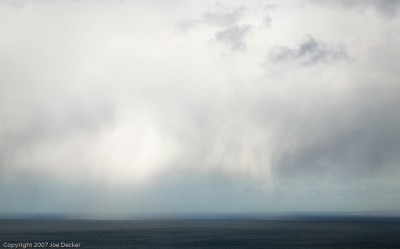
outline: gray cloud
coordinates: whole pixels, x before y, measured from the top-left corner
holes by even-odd
[[[248,23],[243,23],[242,20],[247,11],[251,8],[247,6],[241,6],[233,8],[231,7],[226,7],[221,4],[216,4],[213,9],[214,10],[204,12],[199,18],[189,19],[184,19],[179,21],[176,26],[177,26],[178,30],[185,32],[200,25],[209,25],[218,28],[218,31],[214,32],[213,37],[215,41],[220,42],[228,46],[233,52],[243,51],[246,47],[246,43],[245,39],[253,25]],[[260,24],[269,28],[272,21],[270,16],[263,13],[263,17],[260,21]]]
[[[0,4],[13,7],[18,8],[22,8],[24,6],[25,2],[24,0],[14,0],[16,1],[10,0],[1,0],[0,3]]]
[[[185,19],[178,21],[177,26],[178,30],[185,31],[195,27],[202,24],[213,25],[224,28],[228,28],[237,25],[246,10],[246,7],[242,6],[234,8],[227,8],[220,4],[216,4],[212,11],[207,11],[202,14],[197,18],[191,19]]]
[[[364,10],[368,8],[372,8],[378,13],[387,17],[392,17],[398,14],[398,12],[400,5],[399,1],[395,0],[342,0],[336,1],[328,0],[318,1],[312,0],[311,2],[319,4],[327,4],[331,6],[338,6],[357,9],[360,10]]]
[[[284,130],[280,141],[285,141],[278,153],[274,155],[273,171],[282,176],[333,176],[345,179],[355,179],[393,175],[398,175],[399,171],[398,163],[400,159],[397,151],[400,146],[400,116],[395,108],[400,105],[399,96],[399,87],[395,79],[398,74],[393,66],[398,49],[393,49],[393,41],[377,45],[366,54],[345,63],[349,70],[345,70],[335,67],[338,73],[345,73],[348,77],[345,83],[340,83],[333,79],[322,79],[320,73],[315,74],[317,81],[321,81],[321,85],[317,84],[310,88],[309,84],[302,81],[298,82],[294,79],[295,84],[299,84],[298,90],[302,87],[306,87],[311,91],[318,92],[319,97],[305,106],[293,107],[291,114],[282,125]],[[332,86],[343,84],[348,86],[345,95],[335,95]],[[294,73],[297,69],[291,68],[290,72]],[[329,89],[330,93],[324,91],[323,87]],[[303,105],[309,101],[302,100]]]
[[[224,27],[228,27],[234,25],[236,25],[240,20],[240,19],[243,15],[246,9],[244,6],[242,6],[234,8],[226,8],[222,6],[221,6],[215,11],[211,11],[203,13],[202,18],[204,21],[210,24]]]
[[[245,49],[246,47],[245,37],[249,32],[251,28],[249,25],[237,25],[217,32],[215,35],[215,39],[218,41],[225,43],[234,51],[241,51]]]
[[[368,103],[367,99],[372,97],[360,95],[355,98],[366,98],[353,106],[340,106],[339,108],[327,109],[322,106],[320,111],[326,113],[313,113],[309,120],[296,121],[298,125],[293,125],[291,133],[297,134],[287,140],[294,142],[283,153],[278,155],[274,164],[274,171],[280,175],[288,176],[309,175],[337,175],[345,178],[362,177],[390,174],[397,174],[400,157],[397,152],[400,145],[400,117],[393,107],[399,105],[398,96],[391,96],[379,103]],[[389,103],[380,104],[386,101]]]
[[[269,56],[269,60],[275,62],[299,61],[301,63],[305,65],[309,65],[321,62],[330,62],[349,58],[349,56],[343,45],[335,45],[329,44],[319,41],[315,39],[311,36],[307,36],[307,38],[297,46],[295,48],[285,47],[280,47],[271,52]]]
[[[183,19],[185,20],[180,20],[177,24],[177,29],[181,31],[185,31],[195,27],[196,26],[200,24],[201,24],[202,20],[198,19]]]
[[[267,4],[264,7],[265,12],[266,10],[266,15],[265,13],[263,20],[263,24],[264,26],[269,28],[270,26],[271,28],[272,19],[269,12],[274,9],[278,7],[278,5],[274,4]]]
[[[266,27],[271,27],[272,19],[268,14],[266,16],[265,14],[264,21],[263,22]]]

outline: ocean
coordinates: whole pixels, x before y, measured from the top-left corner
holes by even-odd
[[[294,248],[343,249],[363,248],[394,249],[400,249],[400,220],[385,218],[380,219],[360,218],[355,219],[341,218],[317,219],[254,220],[237,219],[227,220],[186,219],[182,220],[138,220],[134,221],[90,220],[68,220],[6,219],[0,220],[0,248],[131,248],[263,248],[290,249]]]

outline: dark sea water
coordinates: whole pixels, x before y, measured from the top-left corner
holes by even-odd
[[[389,219],[301,219],[297,220],[174,220],[152,221],[96,221],[74,220],[0,220],[0,248],[11,248],[11,243],[33,243],[26,248],[34,248],[35,245],[50,248],[50,243],[65,248],[66,243],[80,243],[80,248],[279,248],[311,248],[328,249],[345,248],[349,249],[358,248],[377,248],[381,249],[400,248],[400,221]],[[47,242],[48,244],[35,244],[35,242]]]

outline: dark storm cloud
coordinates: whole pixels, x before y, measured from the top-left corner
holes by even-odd
[[[400,106],[400,101],[391,98],[390,103],[384,105],[368,104],[368,100],[363,101],[357,106],[343,106],[337,110],[320,110],[328,112],[324,114],[313,114],[319,118],[311,117],[309,121],[299,120],[298,123],[304,123],[298,127],[292,127],[296,136],[288,139],[293,141],[295,145],[287,149],[277,156],[273,166],[274,170],[278,175],[285,176],[312,175],[336,175],[342,177],[367,177],[384,174],[397,174],[400,157],[398,151],[400,147],[400,117],[394,106]],[[288,134],[294,132],[289,129]]]
[[[399,85],[396,79],[398,74],[395,68],[397,49],[389,49],[393,44],[388,44],[375,47],[378,51],[369,51],[369,64],[363,64],[360,57],[346,63],[351,69],[352,77],[343,86],[349,87],[345,95],[337,95],[324,91],[324,87],[331,90],[332,84],[336,84],[334,77],[325,82],[317,72],[314,80],[324,82],[318,87],[313,86],[310,90],[321,96],[319,101],[310,101],[306,110],[292,105],[291,115],[282,123],[281,148],[274,156],[272,166],[275,173],[281,176],[333,176],[345,179],[353,179],[367,177],[398,175],[400,158],[398,151],[400,150],[400,115],[397,110],[400,105]],[[338,70],[338,76],[344,71]],[[296,84],[308,85],[304,82]],[[308,100],[300,100],[299,104],[303,102]]]
[[[289,47],[279,47],[272,51],[269,56],[269,60],[273,62],[284,62],[297,61],[305,65],[310,65],[321,62],[330,62],[349,58],[348,54],[343,45],[335,45],[322,42],[315,39],[309,35],[300,44],[293,48]]]

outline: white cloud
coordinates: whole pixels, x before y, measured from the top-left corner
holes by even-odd
[[[104,1],[70,2],[31,1],[19,9],[0,4],[0,32],[3,38],[0,42],[0,178],[17,181],[29,175],[34,179],[41,176],[53,178],[60,182],[84,182],[88,185],[133,190],[150,188],[175,172],[187,180],[182,186],[190,185],[191,180],[181,172],[208,177],[222,174],[221,181],[248,181],[275,191],[286,178],[329,178],[366,179],[377,176],[387,179],[398,176],[400,120],[396,108],[399,104],[397,59],[400,53],[397,34],[400,26],[396,19],[369,18],[365,28],[363,16],[333,9],[287,2],[273,8],[266,8],[255,3],[222,3],[219,7],[207,2],[193,5],[178,1],[176,6],[167,6],[161,3]],[[334,197],[345,196],[340,192],[326,190]],[[306,34],[311,35],[303,42],[298,43]],[[269,27],[265,30],[267,13]],[[273,59],[264,60],[273,54]]]

